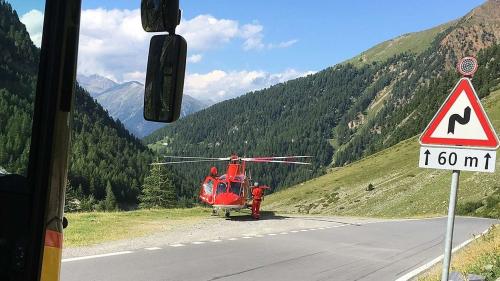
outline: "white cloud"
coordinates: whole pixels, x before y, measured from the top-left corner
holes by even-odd
[[[136,71],[132,72],[125,73],[123,76],[124,80],[125,81],[138,81],[144,84],[144,82],[146,78],[146,72]]]
[[[82,10],[80,33],[80,39],[78,65],[78,72],[85,75],[98,74],[118,82],[134,80],[144,83],[149,45],[149,41],[152,35],[143,31],[141,24],[139,8],[135,10],[99,9]],[[198,63],[204,58],[203,51],[220,48],[232,41],[240,40],[244,50],[257,50],[289,47],[296,43],[296,39],[274,44],[265,43],[263,33],[264,27],[257,22],[241,25],[238,21],[229,19],[219,19],[209,15],[200,15],[190,19],[182,20],[177,32],[185,37],[188,43],[188,50],[194,53],[188,57],[188,63]],[[232,71],[214,70],[207,73],[191,73],[186,74],[185,93],[203,99],[211,99],[218,101],[238,96],[247,92],[267,87],[271,85],[311,73],[293,70],[289,69],[279,73],[271,73],[260,70],[236,70]],[[43,22],[43,14],[39,11],[33,10],[21,17],[34,41],[38,38],[38,46],[41,38]]]
[[[203,74],[195,73],[186,75],[185,88],[184,93],[200,99],[210,99],[214,101],[220,101],[236,97],[251,91],[262,89],[278,83],[287,81],[299,77],[308,75],[314,73],[314,71],[302,72],[292,69],[288,69],[279,73],[271,73],[263,71],[232,71],[228,72],[220,70],[216,70]]]
[[[137,73],[145,72],[147,60],[149,44],[149,40],[152,35],[143,31],[141,24],[140,10],[107,10],[99,8],[100,9],[83,10],[81,18],[78,72],[87,75],[96,73],[118,81],[122,81],[130,79],[136,80],[140,77]]]
[[[43,22],[44,18],[43,13],[37,10],[32,10],[21,16],[20,21],[25,25],[27,30],[30,35],[31,39],[36,46],[39,47],[41,46],[42,35],[43,31]]]
[[[263,26],[258,24],[247,24],[242,26],[240,36],[245,40],[243,44],[243,49],[248,51],[249,50],[275,49],[278,48],[287,48],[293,45],[299,41],[294,39],[278,43],[273,43],[265,44],[263,41],[264,36],[263,33]]]
[[[278,43],[279,44],[268,44],[268,48],[270,49],[279,48],[286,48],[290,47],[298,42],[297,38],[292,40],[290,40]]]
[[[190,63],[197,63],[201,61],[203,57],[203,55],[201,54],[194,54],[187,57],[187,62]]]
[[[241,37],[245,39],[246,39],[243,45],[244,50],[248,50],[255,49],[259,50],[265,47],[264,43],[262,42],[263,38],[263,33],[262,35],[263,27],[264,26],[257,24],[247,24],[242,27],[241,32]]]
[[[197,51],[215,48],[227,43],[238,35],[240,31],[238,22],[233,20],[225,19],[218,19],[210,15],[200,15],[188,20],[182,20],[178,28],[175,30],[184,37],[188,43],[188,48],[191,50],[197,50]]]

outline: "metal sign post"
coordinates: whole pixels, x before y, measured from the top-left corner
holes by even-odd
[[[472,57],[466,57],[461,60],[457,66],[458,70],[463,76],[453,90],[420,137],[421,146],[420,151],[419,167],[424,168],[453,170],[452,177],[445,242],[442,275],[442,281],[449,281],[449,272],[451,260],[455,212],[459,182],[460,171],[486,172],[494,173],[496,161],[496,151],[500,143],[491,123],[488,118],[474,89],[470,80],[477,68],[477,61]]]
[[[441,281],[448,281],[450,264],[451,262],[452,246],[454,225],[455,215],[455,211],[458,189],[459,184],[459,180],[460,170],[453,170],[451,184],[451,188],[449,204],[448,213],[447,226],[445,242],[445,248],[443,265],[442,276]]]

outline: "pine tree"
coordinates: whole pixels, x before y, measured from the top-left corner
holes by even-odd
[[[113,211],[117,209],[117,205],[116,198],[113,192],[111,183],[108,180],[106,188],[106,194],[104,202],[104,207],[106,211]]]
[[[175,188],[173,182],[169,178],[166,171],[165,167],[160,165],[152,165],[150,170],[150,174],[144,179],[144,183],[142,193],[139,197],[140,201],[140,208],[153,208],[157,207],[170,208],[175,207],[176,203],[176,197]]]
[[[65,199],[64,212],[72,212],[79,211],[80,209],[80,202],[77,198],[76,196],[76,192],[71,184],[69,180],[67,180],[66,186]]]

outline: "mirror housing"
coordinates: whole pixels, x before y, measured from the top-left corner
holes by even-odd
[[[175,29],[180,23],[181,16],[181,12],[179,9],[179,0],[141,0],[141,18],[143,29],[148,32],[167,32],[171,34],[175,34]]]
[[[149,121],[169,123],[177,120],[180,116],[183,91],[185,72],[187,48],[186,40],[181,35],[156,35],[151,38],[146,78],[144,102],[144,118]]]

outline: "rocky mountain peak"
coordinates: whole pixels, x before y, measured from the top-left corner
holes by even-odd
[[[479,50],[490,47],[500,42],[500,0],[490,0],[474,9],[456,22],[456,24],[446,36],[440,42],[441,49],[447,53],[447,59],[446,64],[448,69],[454,67],[457,60],[465,56],[477,56]]]

